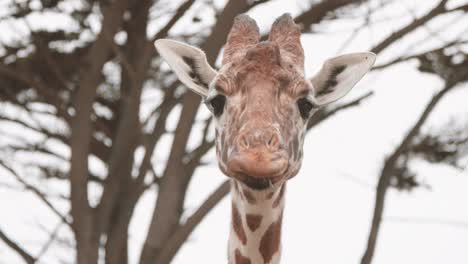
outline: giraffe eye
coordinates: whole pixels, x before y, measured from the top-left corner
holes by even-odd
[[[210,99],[208,99],[206,103],[208,107],[216,117],[220,116],[223,112],[226,100],[226,97],[223,95],[219,94]]]
[[[314,107],[315,109],[315,105],[307,99],[305,98],[300,98],[297,102],[298,107],[302,118],[305,119],[309,118],[311,112]]]

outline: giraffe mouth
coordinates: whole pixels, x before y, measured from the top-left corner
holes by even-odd
[[[288,160],[285,153],[279,152],[274,153],[254,151],[245,152],[237,153],[233,154],[230,158],[227,165],[232,172],[237,173],[248,175],[255,178],[274,178],[278,176],[283,175],[288,166]]]
[[[255,190],[263,190],[273,188],[277,185],[283,181],[288,179],[288,177],[286,177],[287,172],[289,168],[289,164],[287,164],[285,168],[280,173],[275,176],[269,177],[264,177],[252,176],[242,172],[234,172],[233,177],[234,178],[239,181],[246,185],[248,187]]]
[[[269,188],[273,188],[277,182],[281,181],[281,177],[260,178],[253,177],[244,174],[240,174],[240,176],[236,178],[250,188],[256,190],[264,190]]]

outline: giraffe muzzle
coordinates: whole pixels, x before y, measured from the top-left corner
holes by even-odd
[[[278,152],[260,151],[244,151],[235,154],[231,157],[228,163],[228,169],[235,174],[244,175],[250,178],[250,180],[259,179],[276,179],[284,175],[288,167],[288,160],[283,152],[279,151]],[[246,177],[241,177],[240,180],[242,180]]]

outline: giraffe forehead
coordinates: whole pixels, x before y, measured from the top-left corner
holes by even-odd
[[[245,62],[253,61],[262,64],[266,65],[270,67],[277,65],[280,66],[282,61],[280,49],[278,45],[274,42],[265,41],[267,42],[261,42],[246,51],[245,55],[242,60]]]
[[[273,42],[262,42],[245,51],[244,55],[239,57],[230,63],[226,64],[220,69],[219,74],[213,83],[214,89],[229,95],[241,91],[256,91],[261,88],[273,91],[285,91],[290,92],[293,96],[297,94],[301,91],[311,91],[311,85],[308,81],[304,79],[303,73],[299,72],[296,66],[289,62],[288,58],[282,58],[277,44]],[[261,83],[269,83],[269,85],[258,85]]]
[[[312,92],[313,94],[313,88],[309,81],[305,79],[301,76],[293,72],[287,70],[282,67],[275,65],[269,67],[256,62],[254,63],[248,63],[240,65],[238,69],[233,69],[229,71],[220,83],[222,84],[216,88],[228,88],[230,94],[241,93],[244,95],[243,100],[247,96],[263,95],[267,94],[278,97],[281,93],[289,96],[284,99],[293,99],[297,97],[304,96]]]

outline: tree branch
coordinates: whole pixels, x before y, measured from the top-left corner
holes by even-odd
[[[230,188],[230,184],[229,180],[226,180],[213,192],[193,214],[189,217],[185,223],[178,228],[168,240],[164,247],[161,251],[160,255],[156,262],[157,263],[168,263],[173,257],[178,250],[197,226],[214,207],[229,193]]]
[[[20,255],[23,260],[28,264],[34,264],[36,261],[37,260],[33,257],[22,248],[15,242],[11,239],[0,229],[0,239],[4,241],[6,245],[10,247],[13,250],[19,255]]]
[[[384,209],[385,197],[391,178],[394,173],[398,161],[400,157],[408,147],[411,142],[419,132],[421,128],[429,116],[436,106],[445,95],[455,87],[455,84],[446,84],[444,88],[433,96],[432,98],[413,127],[408,132],[397,147],[390,156],[386,159],[378,181],[376,193],[373,217],[367,244],[367,247],[361,260],[361,264],[370,264],[373,258],[376,246],[378,234],[379,232]]]
[[[439,48],[432,50],[412,55],[401,57],[393,60],[373,67],[372,70],[381,70],[394,65],[414,59],[416,59],[426,55],[432,52],[437,52],[442,50],[446,48],[452,47],[468,43],[468,40],[464,40],[462,41],[457,40],[449,43]]]
[[[371,51],[375,53],[379,53],[392,44],[397,40],[403,37],[429,21],[439,15],[447,12],[445,6],[448,0],[441,0],[438,5],[437,5],[425,15],[417,19],[416,19],[406,26],[397,31],[393,33],[382,41],[371,50]]]
[[[76,112],[71,123],[71,134],[70,141],[71,155],[70,178],[71,202],[71,211],[73,218],[73,228],[77,245],[77,264],[90,264],[97,263],[100,233],[93,232],[93,218],[92,211],[88,202],[88,159],[90,147],[92,131],[92,124],[90,118],[97,87],[100,81],[101,70],[104,64],[108,59],[111,50],[108,44],[107,37],[114,36],[117,31],[120,27],[124,13],[127,9],[130,1],[126,0],[118,0],[111,3],[103,12],[104,17],[102,24],[101,31],[97,38],[90,47],[81,71],[79,88],[73,101],[73,105]]]
[[[295,22],[301,25],[303,31],[309,31],[309,28],[314,24],[318,23],[324,19],[329,12],[335,11],[340,8],[357,2],[354,0],[326,0],[313,5],[306,11],[301,14],[295,18]]]
[[[352,107],[360,105],[364,100],[366,100],[371,97],[374,93],[371,91],[347,103],[338,106],[331,109],[327,108],[319,110],[319,112],[315,113],[311,118],[308,123],[307,129],[309,130],[330,117],[340,112],[340,111],[348,109]]]
[[[40,200],[44,202],[46,206],[50,208],[53,213],[57,216],[64,222],[71,226],[71,221],[66,218],[68,217],[65,216],[60,212],[47,200],[46,195],[39,190],[34,186],[28,183],[21,178],[14,169],[7,165],[1,160],[0,161],[0,166],[4,168],[12,174],[27,190],[31,190]]]
[[[174,15],[164,27],[156,34],[151,39],[151,44],[158,39],[166,37],[169,31],[180,19],[190,8],[193,4],[194,4],[195,0],[189,0],[179,6]]]
[[[64,223],[63,221],[59,223],[58,224],[54,229],[50,235],[48,240],[41,249],[39,253],[36,258],[38,259],[36,260],[40,260],[43,255],[48,251],[55,240],[57,239],[59,231]]]

